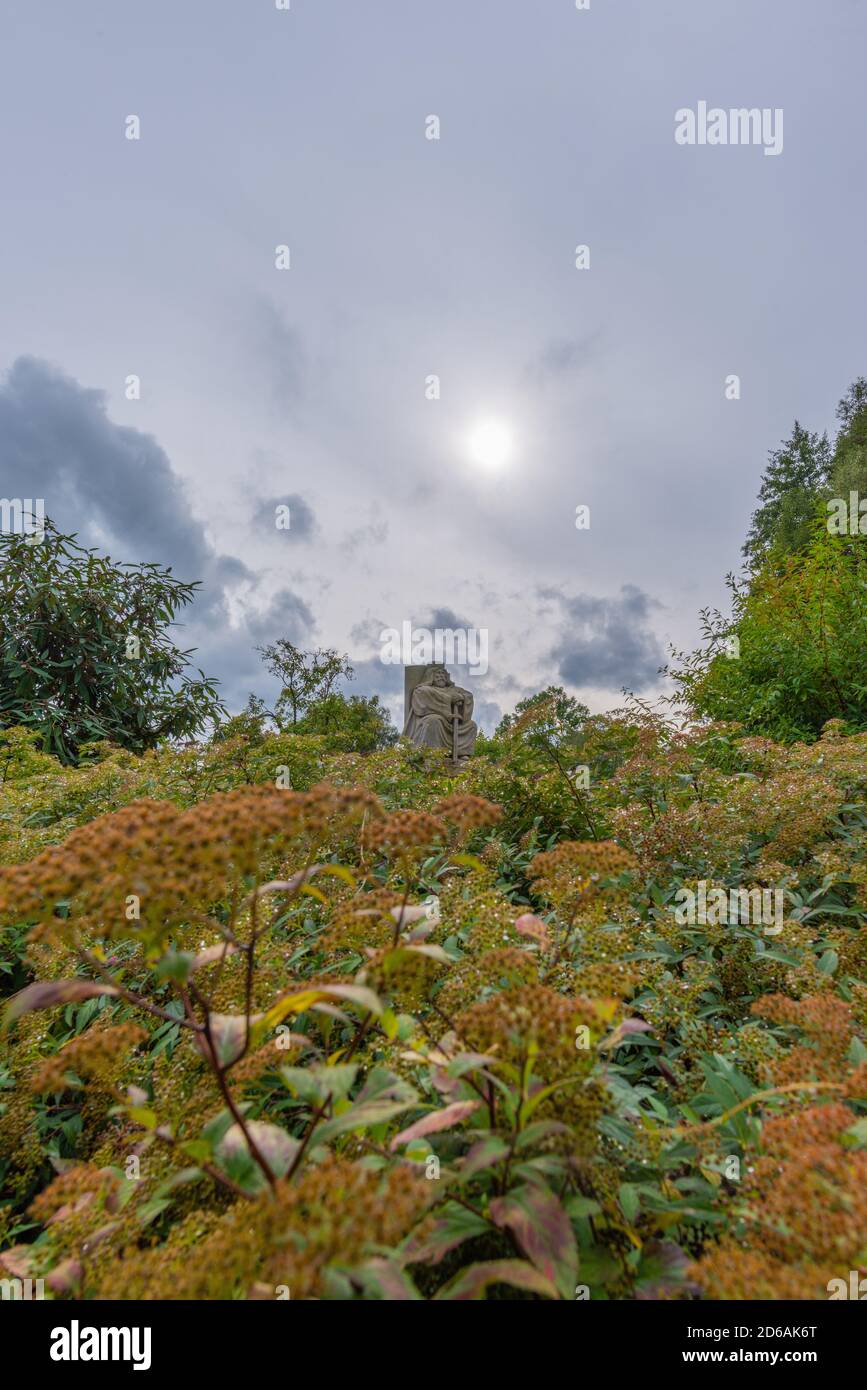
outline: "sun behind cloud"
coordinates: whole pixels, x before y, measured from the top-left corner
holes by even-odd
[[[470,431],[467,441],[467,448],[470,459],[481,468],[494,472],[504,467],[512,458],[514,450],[514,439],[511,429],[502,421],[491,418],[478,422]]]

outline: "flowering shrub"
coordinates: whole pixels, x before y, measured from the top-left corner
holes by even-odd
[[[26,731],[6,730],[0,750],[0,956],[6,1013],[0,1055],[0,1265],[42,1279],[54,1299],[166,1298],[467,1299],[825,1298],[831,1281],[863,1268],[867,1237],[867,945],[867,735],[846,736],[834,722],[815,745],[781,745],[725,724],[677,730],[640,711],[590,719],[550,698],[536,703],[457,773],[443,756],[401,744],[364,755],[330,751],[316,735],[246,733],[140,756],[95,744],[72,769],[39,752]],[[720,908],[742,889],[779,895],[773,923]],[[570,781],[577,759],[593,770],[574,796]],[[676,912],[684,894],[701,908]]]

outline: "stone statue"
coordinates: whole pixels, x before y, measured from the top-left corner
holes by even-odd
[[[409,695],[404,735],[418,746],[448,749],[454,759],[468,758],[472,755],[478,730],[471,718],[473,710],[473,697],[470,691],[456,687],[443,664],[432,664],[425,667],[418,682]]]

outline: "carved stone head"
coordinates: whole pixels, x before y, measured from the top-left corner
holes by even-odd
[[[441,664],[433,664],[425,669],[421,679],[420,684],[425,684],[432,685],[436,687],[446,687],[453,684],[452,680],[445,666]]]

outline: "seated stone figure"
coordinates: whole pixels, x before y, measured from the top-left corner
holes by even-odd
[[[415,745],[446,749],[460,758],[467,758],[472,755],[477,734],[477,725],[472,721],[473,699],[471,692],[456,686],[442,664],[432,664],[425,669],[419,682],[412,692],[404,733]],[[457,714],[456,740],[454,720]]]

